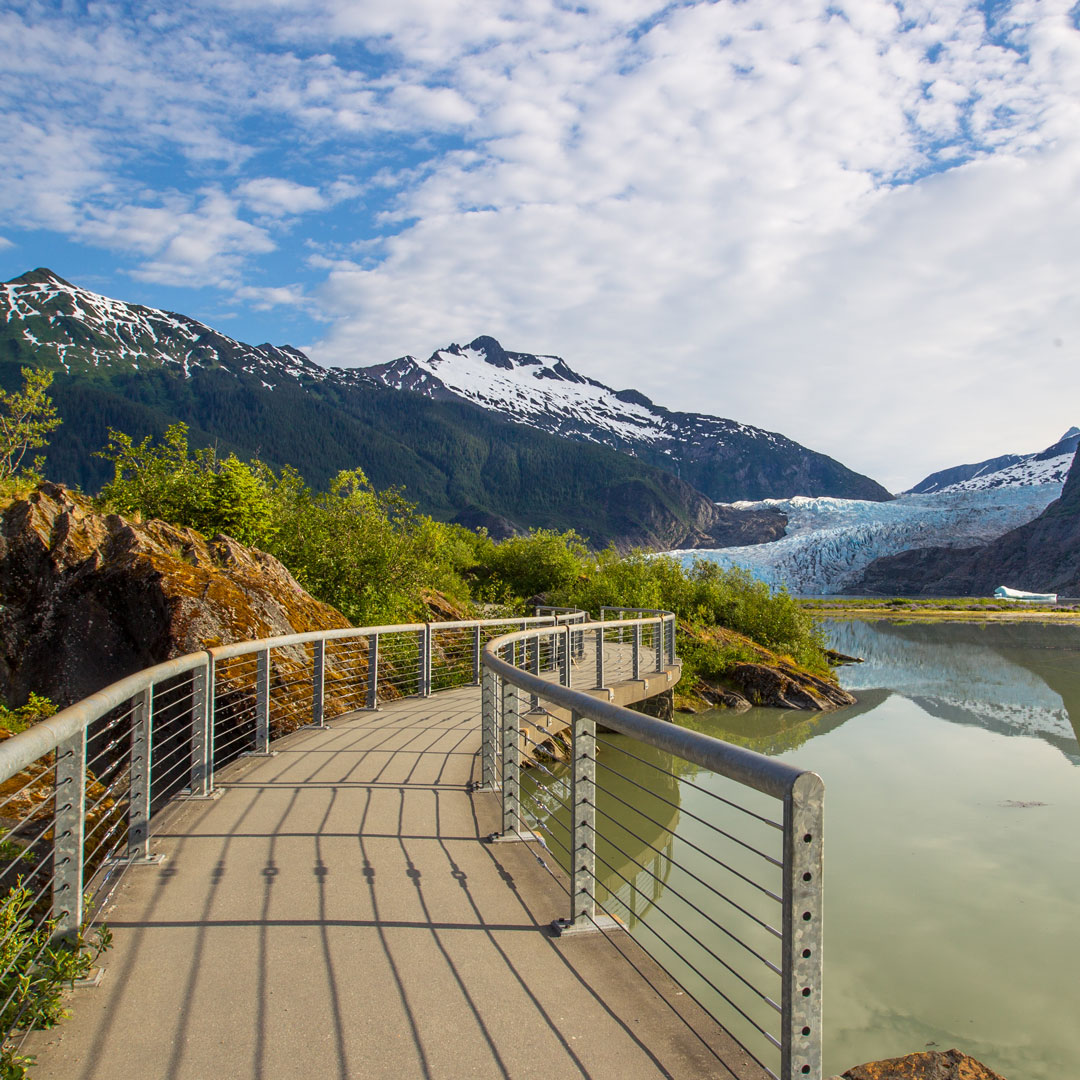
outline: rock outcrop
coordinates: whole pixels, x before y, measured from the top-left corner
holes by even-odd
[[[923,1052],[861,1065],[850,1069],[834,1080],[1005,1080],[1001,1075],[976,1060],[956,1049],[945,1051]]]
[[[1074,459],[1061,494],[1039,517],[983,546],[962,549],[934,547],[908,551],[872,562],[860,579],[843,591],[855,595],[876,594],[936,595],[940,596],[989,595],[999,584],[1036,592],[1055,592],[1069,596],[1080,596],[1080,454]]]
[[[689,650],[695,650],[704,644],[706,663],[710,652],[719,657],[732,656],[723,669],[676,691],[677,707],[684,711],[695,711],[695,703],[714,708],[725,708],[740,711],[756,707],[828,711],[857,703],[856,698],[830,678],[815,673],[733,631],[718,627],[707,630],[680,623],[680,632]]]
[[[0,695],[16,706],[33,690],[64,706],[140,669],[186,653],[228,642],[350,626],[343,614],[309,596],[277,559],[220,535],[208,541],[195,531],[154,520],[141,523],[97,512],[89,499],[45,482],[27,497],[9,505],[0,522]]]

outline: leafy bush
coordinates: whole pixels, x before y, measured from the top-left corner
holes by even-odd
[[[57,925],[53,919],[34,920],[35,896],[20,879],[0,902],[0,1000],[6,1002],[0,1014],[0,1028],[5,1040],[0,1057],[0,1078],[22,1078],[29,1060],[16,1055],[6,1041],[14,1028],[29,1029],[52,1027],[66,1015],[62,1002],[63,989],[89,974],[99,956],[111,946],[111,933],[106,926],[97,927],[91,942],[81,934],[72,942],[52,942]]]
[[[154,446],[149,435],[136,445],[128,435],[110,429],[108,446],[97,454],[114,463],[114,478],[101,491],[101,498],[122,515],[135,513],[189,526],[209,536],[221,531],[248,545],[266,548],[275,533],[270,493],[273,477],[264,467],[242,463],[233,454],[219,461],[213,448],[204,448],[190,455],[186,424],[178,423],[168,427],[162,443]]]
[[[28,450],[45,448],[48,444],[48,435],[62,423],[47,392],[53,381],[53,372],[24,366],[21,370],[23,383],[19,391],[9,392],[0,387],[0,482],[8,481],[25,468],[23,463]],[[35,474],[42,468],[43,458],[36,458],[32,470]]]
[[[24,705],[12,711],[0,701],[0,726],[5,728],[14,734],[25,730],[32,725],[55,714],[58,709],[50,699],[36,694],[32,692]]]
[[[637,552],[622,556],[612,548],[592,553],[578,533],[541,530],[495,543],[487,536],[422,516],[397,488],[377,492],[360,469],[339,472],[327,492],[313,492],[294,469],[287,467],[278,474],[259,461],[247,465],[231,455],[219,461],[211,448],[190,453],[185,425],[170,426],[161,445],[145,439],[136,446],[128,436],[113,431],[103,456],[114,462],[115,478],[102,490],[102,498],[118,511],[162,518],[210,534],[221,531],[276,555],[312,595],[336,607],[357,625],[423,618],[425,590],[437,590],[460,602],[498,603],[520,612],[528,598],[540,594],[553,604],[577,606],[596,613],[604,606],[668,609],[695,625],[728,627],[813,669],[827,670],[823,639],[815,621],[783,590],[775,593],[742,569],[726,569],[700,558],[686,568],[677,559]]]

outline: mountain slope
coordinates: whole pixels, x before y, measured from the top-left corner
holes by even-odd
[[[1057,592],[1069,596],[1080,596],[1080,455],[1074,457],[1060,497],[1033,520],[980,547],[959,550],[933,547],[880,559],[870,565],[860,579],[845,591],[853,593],[903,593],[913,595],[984,595],[1003,584],[1024,590]]]
[[[674,473],[718,502],[813,495],[885,501],[893,496],[876,482],[777,433],[709,415],[669,411],[634,390],[618,391],[576,373],[559,357],[506,351],[493,337],[479,337],[464,347],[454,344],[422,361],[411,355],[360,370],[383,385],[418,392],[437,400],[465,400],[520,423],[568,438],[610,446]]]
[[[1040,452],[1024,455],[1008,454],[975,464],[958,466],[931,474],[904,494],[926,494],[941,492],[973,491],[1022,484],[1063,483],[1070,467],[1080,439],[1080,428],[1072,427],[1055,444]]]
[[[110,425],[137,438],[160,434],[175,420],[189,423],[193,445],[216,445],[221,452],[260,457],[275,466],[294,465],[313,485],[322,486],[340,469],[361,466],[378,487],[401,485],[422,510],[442,519],[500,522],[503,529],[575,528],[595,543],[660,547],[719,543],[751,519],[743,514],[734,525],[710,500],[671,474],[602,446],[584,447],[505,420],[476,406],[390,390],[359,372],[322,368],[295,349],[245,345],[185,316],[126,304],[78,288],[46,270],[37,270],[0,286],[0,384],[9,389],[19,384],[19,364],[36,364],[56,371],[52,395],[64,420],[48,452],[49,477],[95,492],[110,475],[109,464],[91,455],[105,444]],[[762,539],[776,536],[776,514],[760,522]]]

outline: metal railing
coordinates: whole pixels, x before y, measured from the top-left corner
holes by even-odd
[[[589,623],[581,611],[549,609],[539,617],[384,626],[317,632],[228,645],[168,661],[119,681],[0,744],[0,895],[18,882],[29,890],[31,928],[69,939],[93,924],[121,869],[150,858],[149,840],[172,800],[214,798],[217,770],[246,754],[268,754],[277,736],[391,699],[482,683],[482,775],[486,786],[501,792],[503,835],[542,840],[553,853],[562,846],[570,903],[564,933],[617,918],[734,1035],[740,1021],[765,1038],[766,1049],[748,1050],[773,1076],[820,1078],[821,782],[815,775],[613,705],[602,688],[663,673],[675,663],[674,615],[659,612]],[[8,1035],[23,1019],[14,968],[36,960],[8,947],[0,977]],[[732,786],[723,792],[691,774],[696,768]],[[784,804],[780,821],[751,797]],[[685,866],[689,852],[707,861],[709,870]],[[770,1048],[782,1058],[775,1068],[766,1061]],[[523,774],[523,754],[535,766]]]
[[[323,726],[332,718],[385,700],[480,683],[482,649],[496,634],[538,626],[553,627],[567,612],[540,617],[409,624],[315,632],[222,646],[168,661],[119,681],[0,743],[0,898],[17,885],[29,890],[27,922],[20,931],[0,929],[0,1015],[6,1019],[1,1039],[22,1026],[28,997],[19,973],[32,969],[51,942],[74,939],[93,925],[107,893],[123,868],[150,859],[149,840],[163,808],[175,799],[213,799],[217,770],[244,755],[269,754],[272,739],[306,725]]]
[[[822,1015],[822,849],[823,783],[817,775],[699,733],[625,709],[584,690],[612,683],[613,669],[625,676],[627,652],[635,678],[673,660],[673,617],[650,613],[639,617],[512,633],[490,642],[483,653],[483,783],[501,795],[502,838],[540,842],[564,873],[555,875],[568,893],[569,915],[557,923],[562,933],[625,928],[727,1031],[769,1077],[821,1079]],[[570,641],[574,632],[597,643],[574,660]],[[552,727],[565,729],[564,747],[550,735]],[[534,768],[521,769],[526,754]]]

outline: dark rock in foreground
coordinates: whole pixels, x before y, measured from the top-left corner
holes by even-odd
[[[749,546],[776,541],[785,536],[788,519],[786,514],[775,508],[742,509],[726,505],[717,505],[718,517],[711,527],[711,535],[717,547]]]
[[[844,1072],[839,1080],[1005,1080],[1001,1075],[955,1048],[944,1052],[923,1052],[861,1065]]]
[[[738,691],[753,705],[768,707],[819,710],[827,710],[855,704],[855,697],[835,683],[792,666],[783,664],[741,663],[733,666],[726,676]]]

